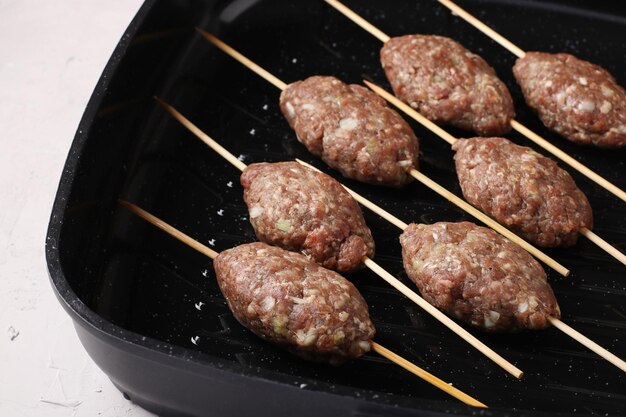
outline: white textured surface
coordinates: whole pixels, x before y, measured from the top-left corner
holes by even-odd
[[[141,4],[142,0],[65,0],[61,1],[29,0],[0,0],[0,320],[0,416],[47,416],[54,417],[87,416],[149,416],[153,415],[125,400],[87,355],[77,339],[71,321],[54,297],[47,275],[44,256],[45,231],[63,164],[79,120],[101,72],[119,39]]]

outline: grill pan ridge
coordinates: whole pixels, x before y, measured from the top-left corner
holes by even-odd
[[[117,206],[118,197],[137,204],[218,251],[256,239],[247,217],[238,171],[180,126],[153,99],[154,94],[164,99],[246,163],[304,159],[406,221],[427,222],[472,220],[429,190],[413,183],[400,192],[346,180],[311,156],[297,140],[279,111],[276,89],[210,45],[193,30],[197,26],[214,33],[287,83],[316,74],[332,75],[357,84],[365,77],[389,89],[377,59],[381,44],[320,0],[294,1],[270,0],[147,0],[134,18],[106,67],[81,120],[64,169],[51,216],[46,243],[47,262],[54,292],[72,319],[86,351],[127,398],[163,416],[256,415],[293,415],[434,416],[457,415],[514,416],[626,415],[625,374],[554,329],[513,335],[490,335],[470,331],[527,373],[523,381],[513,379],[367,270],[347,276],[367,299],[379,341],[403,356],[489,405],[489,410],[473,411],[380,357],[369,355],[336,368],[305,362],[258,339],[235,321],[218,289],[210,261]],[[607,68],[625,86],[626,44],[619,41],[626,33],[626,12],[611,2],[468,0],[458,3],[526,50],[566,51]],[[434,2],[350,1],[345,3],[391,36],[414,33],[447,35],[485,58],[510,88],[519,120],[618,186],[626,188],[624,150],[610,151],[576,146],[547,131],[526,106],[510,72],[515,57]],[[581,241],[573,248],[546,251],[573,271],[569,278],[547,271],[563,313],[563,320],[622,358],[626,355],[626,268],[588,242]],[[621,201],[561,163],[570,172],[593,206],[596,232],[626,252],[626,208]],[[421,144],[420,170],[460,196],[449,146],[410,120]],[[376,261],[413,288],[402,268],[397,228],[363,209],[377,245]],[[516,143],[533,147],[518,135],[508,135]]]

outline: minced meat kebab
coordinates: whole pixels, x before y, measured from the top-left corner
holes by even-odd
[[[344,83],[335,77],[325,76],[315,76],[292,83],[280,95],[280,107],[291,127],[295,130],[298,140],[304,144],[311,153],[322,158],[327,164],[347,177],[368,183],[400,187],[412,181],[409,171],[418,165],[419,144],[411,128],[395,111],[388,107],[386,101],[363,86]]]
[[[515,116],[512,99],[506,86],[484,59],[468,50],[450,38],[431,35],[408,35],[392,38],[385,43],[380,53],[381,63],[396,96],[431,120],[440,123],[448,124],[486,136],[499,135],[509,132],[511,128],[510,122]]]
[[[284,347],[301,357],[309,360],[338,364],[346,360],[359,357],[370,350],[375,331],[369,316],[367,304],[354,285],[337,273],[319,266],[301,254],[288,251],[259,242],[243,245],[221,252],[215,260],[214,267],[220,289],[236,319],[258,336],[270,342]]]
[[[560,318],[560,312],[556,299],[540,264],[526,252],[490,229],[467,222],[453,223],[441,222],[430,225],[410,224],[400,237],[404,267],[408,276],[415,283],[426,300],[449,315],[488,332],[513,332],[527,329],[534,330],[546,328],[550,325],[549,317]]]
[[[463,194],[468,201],[513,231],[531,242],[543,247],[566,246],[574,245],[582,228],[592,229],[593,220],[591,207],[585,195],[577,187],[570,175],[552,160],[537,153],[530,148],[517,145],[504,138],[473,138],[459,140],[454,144],[456,169]]]
[[[626,90],[618,84],[613,76],[603,68],[565,53],[556,54],[535,52],[527,52],[523,57],[518,59],[513,69],[514,76],[521,88],[527,104],[537,112],[540,119],[546,126],[573,142],[580,144],[589,144],[604,148],[616,148],[626,146]]]
[[[342,186],[331,177],[303,166],[296,162],[250,164],[241,174],[241,183],[244,188],[244,198],[249,210],[250,221],[260,241],[301,252],[324,267],[344,272],[348,272],[362,267],[365,257],[374,257],[374,243],[370,229],[366,225],[360,206]]]

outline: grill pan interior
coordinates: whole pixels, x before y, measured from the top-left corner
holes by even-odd
[[[339,177],[300,145],[278,109],[278,90],[209,44],[194,31],[194,25],[214,33],[287,83],[314,75],[334,75],[347,82],[359,83],[364,77],[389,88],[377,58],[381,43],[321,1],[177,1],[148,1],[130,27],[108,65],[81,122],[64,171],[49,229],[47,253],[53,286],[74,320],[87,350],[125,393],[146,407],[167,415],[205,414],[186,405],[184,394],[176,390],[156,399],[144,393],[151,390],[127,371],[96,359],[108,343],[191,373],[213,368],[251,380],[270,381],[272,388],[260,416],[285,406],[295,390],[304,391],[317,401],[299,405],[313,416],[345,398],[356,415],[468,414],[473,411],[373,353],[337,368],[305,362],[258,339],[234,320],[217,288],[211,261],[118,207],[117,197],[132,201],[218,251],[256,239],[247,217],[238,171],[173,120],[151,97],[159,95],[246,163],[300,159],[310,162],[407,222],[472,221],[470,217],[416,182],[399,191],[365,185]],[[472,333],[525,371],[525,379],[516,381],[369,271],[349,275],[368,302],[379,342],[491,406],[483,415],[617,415],[626,413],[625,374],[556,330],[510,335]],[[566,51],[605,67],[626,86],[626,43],[619,41],[626,32],[626,15],[610,2],[463,1],[459,3],[526,50]],[[525,105],[510,71],[515,57],[433,1],[395,2],[373,0],[344,2],[391,36],[412,33],[448,35],[487,60],[512,91],[518,119],[623,189],[624,151],[606,151],[573,145],[546,130]],[[563,314],[563,320],[619,356],[626,357],[626,268],[583,238],[574,249],[546,251],[573,271],[567,279],[547,270]],[[595,232],[626,252],[626,204],[568,168],[594,208]],[[410,122],[421,141],[420,170],[460,196],[449,146],[414,122]],[[376,261],[413,288],[402,269],[398,229],[363,209],[377,245]],[[239,406],[228,397],[216,398],[207,413],[235,414]],[[219,379],[212,386],[184,388],[190,392],[219,392]],[[532,146],[518,134],[508,135],[518,144]]]

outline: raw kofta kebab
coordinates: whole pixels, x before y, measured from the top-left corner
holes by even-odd
[[[525,52],[494,31],[450,0],[437,0],[442,4],[518,57],[513,69],[513,73],[521,89],[527,103],[538,115],[544,125],[574,143],[586,145],[592,145],[602,148],[626,148],[626,92],[609,72],[601,67],[566,53]]]
[[[223,51],[283,91],[280,97],[281,110],[296,133],[298,139],[309,151],[323,159],[331,167],[341,172],[344,176],[368,183],[398,187],[415,179],[520,246],[564,276],[569,275],[569,270],[474,207],[450,192],[417,170],[417,142],[410,126],[377,95],[358,85],[348,85],[333,77],[314,76],[288,85],[271,74],[214,36],[198,29],[199,33]],[[374,109],[380,114],[365,120],[352,117]],[[316,104],[301,102],[303,97],[315,99]],[[321,112],[326,118],[320,117]]]
[[[453,240],[445,242],[448,252],[451,244],[460,247],[449,254],[441,249],[427,252],[426,263],[432,266],[430,272],[433,277],[426,281],[416,268],[420,261],[414,254],[416,230],[424,230],[424,225],[407,225],[356,193],[344,186],[347,192],[364,205],[405,231],[401,239],[404,261],[407,273],[420,289],[438,308],[483,330],[494,332],[540,329],[552,324],[615,365],[626,370],[626,363],[559,320],[560,311],[543,269],[528,253],[495,233],[467,222],[459,223],[439,223],[446,231],[446,225],[465,232],[465,236],[458,237],[463,233],[456,233]],[[261,216],[267,209],[274,210],[277,203],[270,197],[269,204],[264,204],[250,194],[261,196],[275,194],[285,195],[285,189],[278,184],[274,187],[271,175],[263,177],[258,172],[263,171],[289,177],[294,174],[280,174],[280,170],[267,167],[274,165],[285,165],[290,163],[268,164],[255,164],[247,167],[173,108],[159,100],[169,113],[214,150],[242,171],[242,185],[253,187],[252,179],[256,176],[261,186],[256,193],[248,193],[249,189],[244,193],[251,215],[254,210]],[[404,286],[378,265],[366,258],[364,263],[371,269],[400,290]],[[264,224],[281,230],[286,223],[293,225],[294,221],[274,219]],[[337,187],[324,200],[338,193],[341,185],[337,183]],[[255,166],[256,174],[246,175],[245,171]],[[436,240],[446,233],[430,233]],[[459,252],[466,257],[457,262]],[[458,273],[450,280],[450,274],[453,270]],[[289,169],[299,173],[293,164]],[[251,219],[256,231],[259,226]],[[424,281],[436,284],[424,286]],[[402,292],[421,306],[417,300]],[[435,247],[440,246],[440,242],[433,242]],[[258,237],[271,235],[266,232]],[[304,194],[300,189],[295,194]],[[293,183],[293,177],[287,183]],[[323,194],[319,191],[311,194]],[[436,257],[443,253],[445,257]],[[411,258],[417,259],[414,263]]]
[[[214,267],[219,287],[233,315],[245,327],[264,340],[279,346],[304,359],[337,365],[351,359],[357,358],[372,350],[468,405],[485,408],[484,404],[373,341],[376,330],[369,316],[367,304],[354,285],[336,272],[323,268],[303,255],[259,242],[241,245],[218,253],[137,206],[125,201],[118,201],[125,208],[189,246],[214,260]]]
[[[353,271],[366,266],[450,329],[515,377],[521,378],[522,372],[421,297],[373,261],[374,243],[359,206],[350,191],[330,176],[296,162],[258,163],[247,166],[168,104],[157,99],[173,117],[211,148],[242,172],[241,183],[244,188],[244,199],[248,207],[250,220],[257,236],[261,241],[303,253],[322,266],[340,271]],[[396,224],[403,223],[396,219]]]
[[[434,121],[449,124],[484,135],[504,134],[512,128],[621,199],[626,201],[626,192],[591,170],[514,119],[514,109],[509,91],[490,66],[479,56],[472,53],[450,38],[431,35],[409,35],[391,38],[343,4],[336,0],[324,0],[329,4],[384,43],[381,53],[381,62],[394,91],[398,97]],[[623,89],[609,82],[608,92],[626,108]],[[455,11],[465,17],[466,13],[462,14],[457,5]],[[452,4],[447,0],[441,0],[446,5]]]
[[[591,208],[584,194],[578,189],[570,175],[551,160],[536,153],[529,148],[516,145],[504,138],[472,138],[459,141],[426,121],[431,118],[479,131],[487,125],[491,131],[501,131],[509,125],[488,115],[491,111],[496,115],[506,113],[507,103],[512,103],[508,91],[485,61],[448,38],[417,35],[391,38],[376,29],[377,35],[387,40],[381,52],[381,61],[396,94],[403,100],[427,112],[427,119],[380,88],[366,81],[368,86],[416,120],[449,142],[455,152],[457,173],[465,199],[529,241],[541,247],[570,246],[575,245],[579,232],[619,261],[626,264],[626,256],[590,230],[593,224]],[[326,1],[363,27],[371,25],[336,0]],[[429,70],[434,77],[444,77],[438,73],[443,68],[451,68],[452,78],[438,80],[420,73],[414,67]],[[432,96],[442,88],[449,93],[448,89],[457,90],[457,82],[465,93],[451,94],[447,99],[437,100]],[[455,70],[461,60],[465,60],[465,72]],[[519,164],[513,156],[521,157]]]

